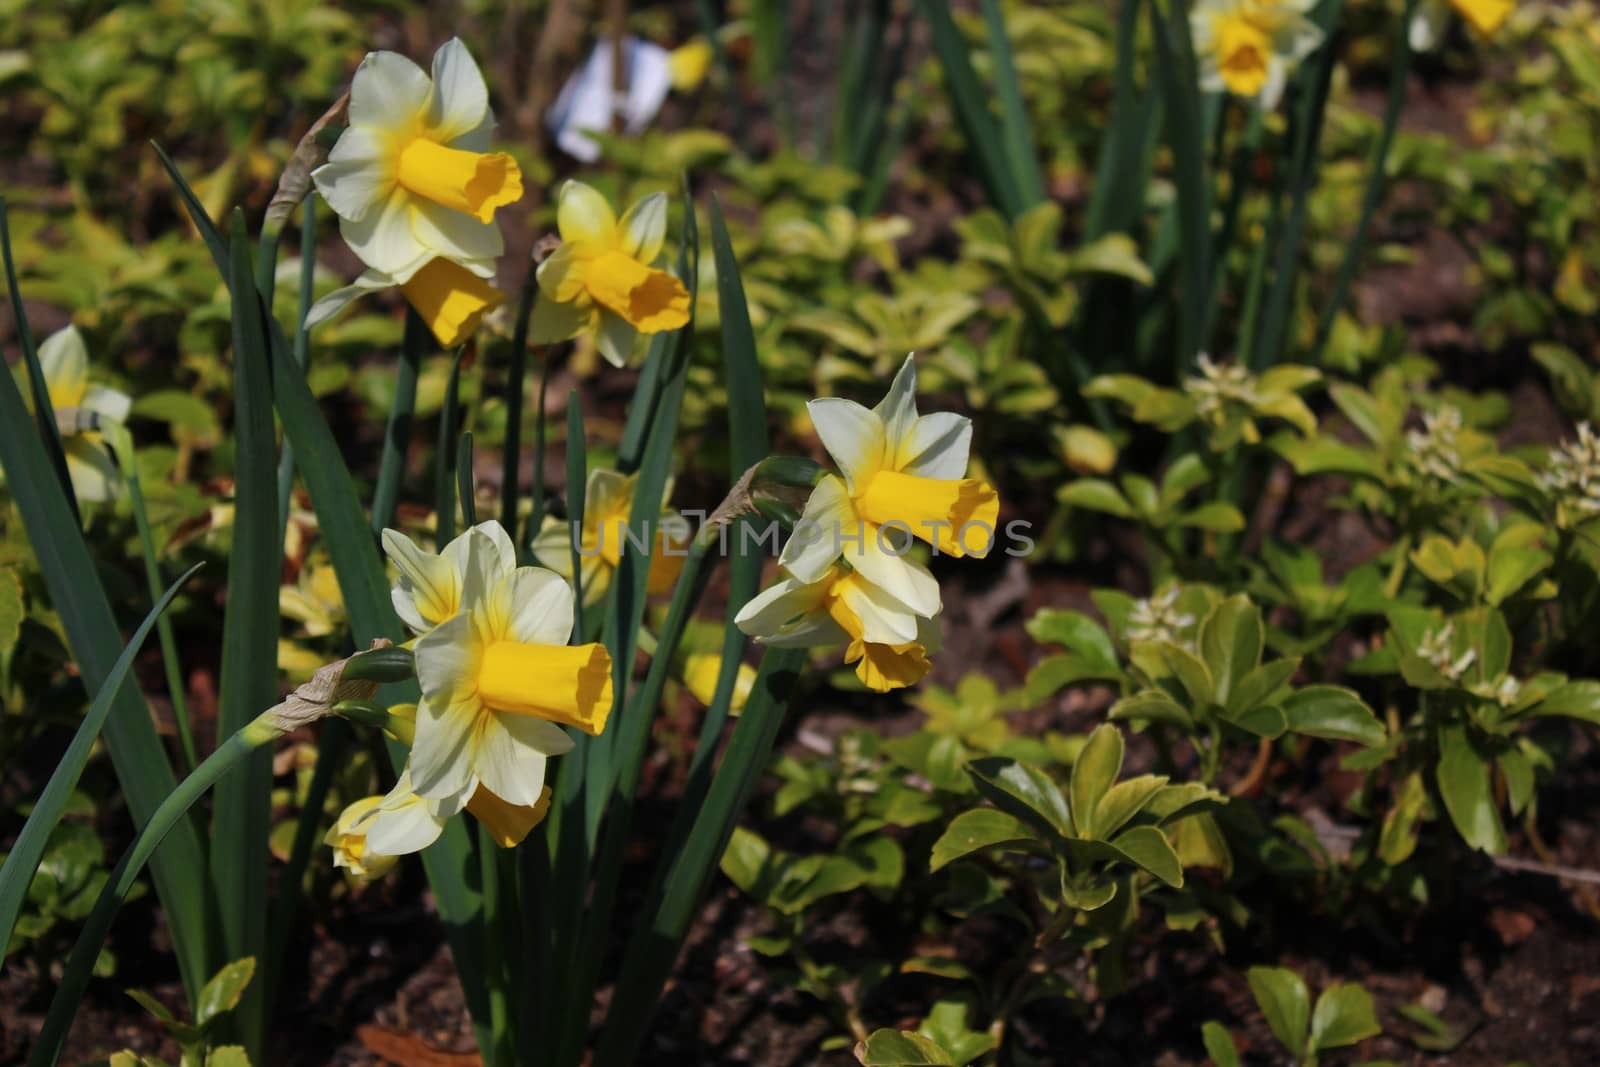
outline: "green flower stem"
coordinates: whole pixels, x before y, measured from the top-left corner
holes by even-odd
[[[1309,363],[1318,366],[1338,314],[1342,308],[1365,249],[1373,218],[1387,188],[1387,163],[1407,93],[1406,89],[1413,58],[1409,30],[1420,0],[1407,0],[1395,30],[1395,57],[1380,134],[1370,157],[1368,180],[1356,229],[1351,237],[1331,295],[1324,305]]]
[[[190,807],[249,754],[282,735],[274,724],[274,712],[264,713],[228,738],[158,806],[117,866],[87,918],[66,967],[29,1060],[30,1067],[52,1067],[59,1058],[61,1046],[92,973],[94,963],[109,934],[114,918],[144,868],[170,830],[185,817]]]
[[[485,1067],[511,1067],[510,1043],[511,1029],[503,938],[508,915],[502,911],[498,848],[487,828],[479,824],[477,838],[481,877],[481,892],[483,912],[484,954],[483,961],[489,1008],[489,1028],[493,1044],[480,1050]]]
[[[296,328],[292,352],[296,364],[303,372],[308,368],[309,350],[309,332],[304,325],[312,304],[314,292],[316,237],[315,218],[315,199],[308,197],[302,204],[300,255],[300,272]],[[281,559],[285,553],[294,479],[295,461],[292,443],[285,434],[281,447],[278,474],[278,511],[283,527],[279,555]]]
[[[102,437],[112,449],[127,488],[141,546],[147,583],[152,598],[159,599],[164,589],[153,534],[149,523],[130,434],[122,424],[106,420],[99,425]],[[171,620],[163,613],[156,622],[165,675],[186,773],[194,770],[199,763],[186,703],[186,685]]]
[[[504,441],[501,510],[501,524],[511,537],[515,537],[520,471],[521,433],[523,417],[527,355],[527,339],[531,314],[538,295],[537,274],[538,264],[530,259],[522,287],[513,332],[505,396],[507,414]],[[541,375],[541,401],[544,388],[544,375]]]

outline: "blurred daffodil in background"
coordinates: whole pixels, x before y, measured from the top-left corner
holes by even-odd
[[[484,313],[504,301],[504,294],[490,284],[504,240],[493,219],[497,209],[522,199],[521,170],[508,154],[488,151],[494,121],[483,76],[464,45],[454,38],[435,52],[431,77],[407,57],[391,52],[369,53],[352,79],[347,126],[322,166],[312,174],[316,187],[340,218],[341,235],[369,269],[352,284],[320,300],[308,320],[309,326],[328,319],[362,293],[398,286],[444,347],[460,344],[470,336]]]
[[[90,383],[88,350],[81,333],[71,324],[47,337],[38,350],[40,369],[61,434],[68,471],[77,500],[100,503],[115,498],[120,488],[119,470],[100,433],[82,428],[86,423],[80,412],[118,423],[125,421],[131,408],[131,399],[119,391]]]
[[[593,332],[599,352],[611,363],[621,367],[631,358],[639,336],[677,329],[689,322],[689,294],[677,276],[657,267],[666,237],[667,199],[664,193],[651,194],[629,207],[619,220],[605,196],[583,182],[567,181],[559,194],[557,221],[562,245],[538,267],[539,298],[530,323],[530,341],[547,345]]]
[[[1224,91],[1254,101],[1265,110],[1276,108],[1293,68],[1322,43],[1323,33],[1307,16],[1315,0],[1199,0],[1189,15],[1194,48],[1200,63],[1202,87],[1209,91]]]
[[[645,530],[631,530],[629,522],[638,483],[638,474],[625,476],[613,470],[593,469],[586,481],[581,530],[574,530],[571,523],[548,516],[532,547],[537,559],[544,566],[570,580],[573,574],[573,547],[577,546],[584,604],[597,603],[607,593],[627,543],[645,544]],[[654,595],[670,591],[682,567],[686,535],[685,521],[667,509],[666,502],[673,490],[670,477],[663,488],[647,590]]]
[[[1495,33],[1514,11],[1514,0],[1421,0],[1408,27],[1411,47],[1418,51],[1428,51],[1435,47],[1446,32],[1452,10],[1468,23],[1479,34],[1486,36]]]

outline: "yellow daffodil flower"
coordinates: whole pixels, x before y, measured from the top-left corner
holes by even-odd
[[[881,404],[871,410],[849,400],[828,398],[811,401],[807,408],[817,433],[844,477],[824,476],[810,496],[799,524],[780,556],[780,564],[803,584],[819,582],[842,553],[851,568],[916,614],[930,618],[940,610],[939,588],[927,569],[904,555],[911,536],[926,541],[941,554],[986,556],[996,537],[999,501],[995,488],[983,480],[965,478],[971,437],[970,419],[951,413],[918,414],[915,402],[916,377],[913,359],[908,356]]]
[[[494,123],[482,74],[463,44],[454,38],[435,52],[431,77],[408,58],[393,52],[369,52],[352,79],[347,125],[324,164],[312,173],[316,187],[341,219],[341,232],[352,249],[371,268],[403,281],[437,257],[464,263],[492,261],[503,251],[503,239],[493,220],[495,210],[522,198],[522,173],[508,154],[487,152]]]
[[[120,488],[120,472],[100,433],[80,429],[78,418],[61,419],[62,413],[87,412],[117,423],[125,421],[131,407],[131,399],[119,391],[89,383],[87,349],[81,334],[70,325],[47,337],[38,350],[40,368],[51,406],[57,417],[69,476],[77,499],[86,502],[102,502],[115,498]]]
[[[369,52],[351,81],[348,124],[323,165],[312,173],[315,186],[340,218],[341,235],[369,270],[351,285],[321,300],[309,321],[313,324],[326,320],[363,292],[397,285],[446,348],[460,343],[472,332],[483,313],[504,301],[504,294],[489,284],[504,241],[493,217],[497,208],[517,202],[524,194],[520,169],[508,154],[488,152],[494,121],[483,76],[463,44],[454,38],[435,52],[431,77],[408,58],[392,52]]]
[[[929,671],[928,650],[938,648],[938,628],[858,572],[835,565],[828,567],[817,581],[806,582],[789,575],[753,598],[734,619],[742,631],[765,644],[782,647],[815,647],[846,644],[845,663],[855,663],[858,678],[871,690],[881,692],[912,685]]]
[[[1510,16],[1515,6],[1514,0],[1422,0],[1414,14],[1408,29],[1411,47],[1419,52],[1432,50],[1444,35],[1452,7],[1479,35],[1488,36],[1496,32]]]
[[[633,354],[638,336],[681,328],[689,319],[689,295],[679,278],[655,266],[662,253],[666,232],[667,198],[658,192],[633,204],[619,220],[602,194],[581,182],[569,181],[561,188],[556,219],[563,244],[537,269],[540,295],[530,322],[530,341],[547,344],[570,339],[584,332],[594,332],[599,351],[614,365],[623,366]]]
[[[713,48],[708,38],[697,36],[669,52],[667,61],[670,80],[674,91],[687,92],[698,87],[704,79],[713,58]]]
[[[401,552],[411,565],[422,562],[396,590],[395,605],[431,627],[414,645],[421,694],[410,770],[418,794],[431,800],[467,799],[480,784],[511,804],[533,806],[538,802],[548,759],[572,749],[564,724],[598,736],[604,727],[612,706],[612,660],[602,644],[568,647],[574,612],[572,589],[559,575],[538,567],[505,570],[496,535],[485,532],[486,523],[472,531],[460,561],[433,562],[422,552]],[[393,558],[396,538],[385,541]],[[440,621],[453,604],[455,611]]]
[[[386,797],[375,795],[359,799],[346,807],[325,836],[323,841],[334,850],[334,866],[349,872],[352,877],[363,880],[380,878],[393,868],[397,862],[396,856],[371,853],[368,844],[368,826]]]
[[[386,528],[381,535],[382,545],[400,575],[392,591],[392,602],[398,616],[415,634],[422,635],[464,610],[464,595],[470,580],[476,589],[490,589],[516,569],[516,553],[510,538],[498,521],[482,523],[457,536],[438,554],[424,552],[401,532]]]
[[[464,343],[475,333],[484,315],[505,302],[505,294],[486,280],[493,277],[494,266],[491,260],[464,265],[440,256],[429,261],[403,281],[379,271],[369,270],[358,276],[352,284],[333,291],[313,305],[307,314],[306,327],[310,329],[332,318],[356,299],[365,294],[397,287],[433,333],[442,347],[452,348]]]
[[[637,474],[625,476],[612,470],[594,469],[587,478],[584,499],[584,514],[578,544],[582,594],[586,605],[599,601],[609,588],[628,541],[640,546],[645,541],[643,529],[630,531],[628,523],[637,489]],[[685,520],[665,507],[673,486],[669,477],[662,494],[660,515],[647,590],[652,594],[670,592],[683,566],[687,533]],[[540,564],[570,580],[572,576],[572,551],[575,533],[570,522],[548,516],[531,547]]]
[[[1227,91],[1237,96],[1254,99],[1260,107],[1269,111],[1278,105],[1291,70],[1322,43],[1323,33],[1307,16],[1315,0],[1199,0],[1189,14],[1194,47],[1201,66],[1201,86],[1208,91]]]
[[[709,706],[713,703],[721,671],[721,653],[700,652],[687,655],[684,659],[682,673],[683,682],[692,695],[703,705]],[[748,664],[740,663],[729,708],[731,714],[738,715],[743,709],[752,691],[756,676],[756,670]]]
[[[398,857],[421,851],[437,841],[447,820],[460,810],[458,799],[431,800],[417,794],[411,782],[409,765],[387,795],[364,797],[347,806],[324,839],[334,850],[334,866],[348,870],[354,877],[365,880],[381,877],[394,867]],[[480,784],[465,807],[486,828],[499,848],[514,848],[548,813],[550,790],[544,787],[534,805],[511,804]]]

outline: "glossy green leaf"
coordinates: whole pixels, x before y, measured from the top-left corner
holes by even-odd
[[[1094,818],[1099,803],[1111,788],[1120,773],[1124,755],[1124,744],[1120,728],[1105,722],[1094,730],[1073,765],[1069,785],[1072,820],[1080,837],[1096,836]]]
[[[1116,783],[1101,797],[1094,808],[1089,832],[1092,837],[1107,839],[1123,827],[1127,822],[1144,809],[1145,805],[1164,788],[1168,780],[1166,776],[1146,774]]]
[[[1130,861],[1171,887],[1181,887],[1184,882],[1182,867],[1177,855],[1163,832],[1155,827],[1141,826],[1128,830],[1110,841],[1110,845],[1121,853]]]
[[[1387,738],[1387,732],[1370,707],[1352,690],[1332,685],[1314,685],[1300,688],[1280,703],[1290,731],[1324,739],[1351,741],[1368,746],[1381,745]]]
[[[1342,983],[1327,987],[1317,999],[1311,1022],[1310,1049],[1313,1053],[1349,1046],[1380,1033],[1372,996],[1362,987],[1355,984]]]
[[[1258,666],[1264,645],[1264,631],[1259,609],[1245,595],[1237,594],[1219,603],[1201,623],[1197,645],[1215,685],[1215,701],[1227,705],[1232,688]]]
[[[1305,983],[1298,974],[1284,968],[1257,966],[1246,972],[1249,986],[1273,1033],[1296,1060],[1301,1059],[1307,1051],[1308,1028],[1310,1021],[1310,996]]]
[[[1496,855],[1504,854],[1506,839],[1493,793],[1490,763],[1464,725],[1450,724],[1439,731],[1440,754],[1436,769],[1437,782],[1448,813],[1461,836],[1471,847]]]
[[[970,762],[967,769],[981,793],[1003,810],[1039,828],[1047,834],[1072,835],[1073,826],[1066,799],[1054,781],[1043,771],[1029,764],[1005,757],[987,757]]]
[[[915,1032],[880,1029],[870,1034],[866,1041],[858,1043],[855,1050],[856,1059],[866,1067],[925,1067],[932,1064],[941,1067],[959,1067],[950,1054],[933,1039]]]
[[[1112,721],[1139,721],[1165,723],[1187,732],[1194,728],[1194,722],[1188,711],[1176,702],[1164,690],[1146,690],[1121,699],[1114,704],[1107,714]]]
[[[1208,1021],[1202,1025],[1202,1042],[1215,1067],[1240,1067],[1241,1063],[1231,1032],[1219,1022]]]
[[[240,1002],[255,973],[256,963],[254,957],[246,957],[229,963],[219,970],[204,986],[196,1008],[196,1023],[204,1028],[221,1014],[234,1010]]]
[[[972,853],[989,847],[1037,844],[1039,840],[1036,834],[1017,818],[999,809],[977,808],[960,813],[951,821],[933,845],[930,860],[930,871],[936,871],[954,861]]]

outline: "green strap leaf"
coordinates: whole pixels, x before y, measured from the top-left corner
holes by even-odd
[[[223,629],[218,728],[226,735],[239,730],[277,698],[278,595],[280,530],[276,496],[276,452],[272,411],[272,389],[262,307],[253,279],[253,265],[243,213],[236,210],[232,221],[230,252],[234,378],[236,508]],[[239,773],[218,785],[213,813],[211,871],[221,920],[225,954],[229,958],[256,957],[266,950],[268,836],[270,829],[271,751],[253,754]],[[264,998],[257,989],[240,1016],[244,1045],[259,1057],[264,1039]]]

